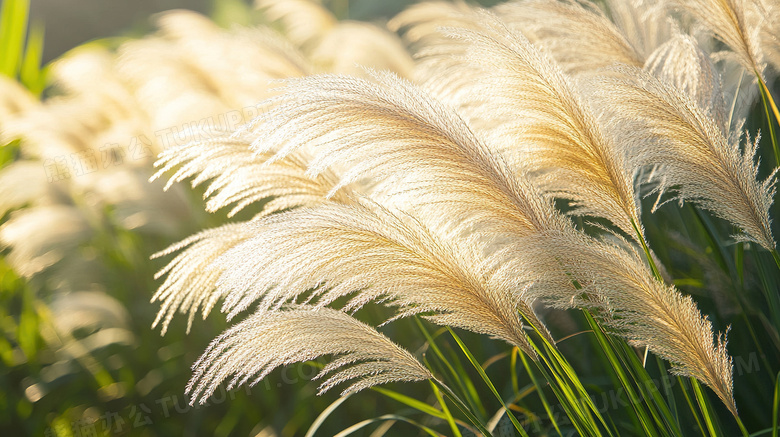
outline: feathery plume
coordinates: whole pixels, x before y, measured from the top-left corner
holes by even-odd
[[[61,205],[46,205],[33,207],[14,212],[9,219],[0,228],[0,248],[10,247],[11,250],[7,257],[8,262],[21,275],[30,277],[61,260],[89,235],[93,232],[83,214],[76,207]]]
[[[53,203],[56,198],[56,191],[47,180],[44,167],[38,162],[29,160],[20,160],[3,167],[0,171],[0,218],[12,210],[33,203],[39,205],[49,203]]]
[[[494,16],[483,12],[481,20],[484,30],[450,29],[450,33],[469,42],[468,61],[472,76],[481,79],[469,82],[470,92],[460,91],[459,95],[465,98],[489,99],[489,104],[483,101],[472,104],[478,115],[495,122],[487,129],[493,131],[491,137],[499,148],[508,155],[517,168],[526,168],[539,173],[538,182],[551,194],[571,199],[577,208],[576,213],[606,218],[629,235],[636,236],[637,232],[642,233],[638,205],[635,198],[632,169],[626,161],[624,151],[608,136],[603,132],[590,108],[582,101],[573,84],[554,63],[522,36],[512,32]]]
[[[466,264],[465,259],[473,260],[479,255],[463,256],[463,252],[437,238],[419,222],[409,216],[396,214],[364,199],[361,204],[345,205],[329,203],[270,216],[261,221],[246,224],[244,232],[252,236],[226,252],[212,265],[221,272],[217,294],[227,296],[223,308],[233,316],[259,300],[262,311],[275,308],[304,296],[307,302],[316,300],[318,306],[327,305],[344,296],[354,294],[345,309],[354,310],[372,300],[398,307],[396,318],[429,313],[425,317],[438,324],[458,327],[502,339],[534,356],[517,314],[518,310],[535,322],[540,330],[546,329],[535,316],[529,302],[479,265]]]
[[[388,23],[388,27],[393,31],[402,33],[404,40],[415,49],[426,48],[434,49],[442,44],[446,45],[453,41],[440,32],[440,27],[461,27],[468,28],[473,27],[477,28],[478,24],[474,17],[474,8],[463,2],[428,1],[410,6],[394,17]]]
[[[614,128],[627,143],[634,144],[629,149],[636,166],[660,165],[664,167],[659,188],[660,193],[673,187],[677,198],[695,202],[738,227],[745,233],[736,239],[755,242],[768,250],[774,249],[775,244],[771,231],[769,213],[774,194],[774,174],[763,181],[757,181],[758,165],[754,162],[757,144],[747,139],[744,151],[740,151],[738,142],[729,142],[713,119],[685,94],[640,70],[627,67],[617,70],[623,73],[619,77],[603,78],[600,87],[610,92],[601,94],[603,108],[612,114]]]
[[[203,197],[208,199],[206,210],[210,212],[235,204],[228,214],[230,218],[250,204],[266,199],[272,199],[263,205],[263,215],[298,206],[315,204],[326,200],[328,193],[338,182],[337,176],[329,169],[314,177],[306,176],[309,158],[303,149],[271,163],[266,162],[273,157],[274,152],[256,153],[250,147],[254,137],[240,131],[233,134],[222,132],[206,133],[208,139],[192,141],[181,146],[168,149],[160,154],[155,165],[160,170],[150,179],[155,180],[172,169],[179,167],[170,178],[164,189],[168,189],[173,183],[192,178],[191,186],[195,187],[211,179]],[[346,188],[332,195],[331,200],[339,202],[347,202]]]
[[[765,18],[754,18],[761,21],[761,34],[760,32],[761,41],[759,45],[763,51],[765,59],[771,64],[774,69],[774,76],[780,75],[780,19],[776,18],[780,16],[780,3],[776,0],[759,0],[760,7],[753,12],[763,16]],[[774,20],[768,17],[775,17]]]
[[[380,70],[389,70],[403,77],[411,77],[414,69],[414,61],[398,37],[384,28],[371,24],[353,21],[346,21],[341,23],[321,38],[316,46],[311,51],[309,55],[312,62],[322,70],[338,74],[346,74],[362,77],[369,76],[364,68],[368,67]]]
[[[668,13],[668,0],[606,0],[605,3],[608,15],[640,58],[645,60],[659,47],[667,41],[675,36],[676,25]]]
[[[285,36],[292,42],[300,47],[312,46],[321,36],[326,34],[338,24],[338,20],[320,2],[309,0],[256,0],[255,4],[258,9],[262,10],[265,16],[272,21],[279,22],[283,27]]]
[[[260,381],[277,367],[312,360],[325,355],[332,355],[334,359],[317,374],[314,379],[328,378],[319,387],[320,394],[341,383],[351,383],[341,394],[353,393],[376,385],[400,381],[410,382],[432,379],[433,375],[411,354],[371,327],[342,312],[326,308],[313,308],[304,306],[276,312],[258,312],[216,338],[193,367],[194,374],[186,389],[193,404],[198,398],[201,404],[213,393],[221,382],[230,378],[229,388],[251,381],[252,385]]]
[[[263,10],[268,18],[280,24],[286,36],[303,51],[315,66],[321,71],[358,76],[366,76],[365,67],[390,70],[404,77],[410,77],[414,68],[414,62],[397,36],[381,26],[357,21],[340,21],[318,1],[306,0],[257,0],[257,7]]]
[[[600,10],[593,4],[589,5],[581,2],[549,0],[534,0],[508,2],[495,7],[494,11],[514,32],[521,33],[533,42],[543,46],[568,74],[593,73],[616,62],[631,65],[641,66],[644,62],[643,54],[629,41],[624,33]]]
[[[729,134],[729,128],[720,81],[719,74],[711,60],[709,54],[702,50],[695,39],[688,35],[678,34],[656,49],[648,58],[645,64],[644,69],[655,76],[673,85],[678,89],[684,92],[713,118],[725,135]]]
[[[528,290],[527,294],[558,308],[591,307],[606,325],[638,347],[648,347],[652,352],[673,363],[672,373],[696,378],[711,388],[731,411],[736,415],[732,384],[732,362],[727,353],[725,335],[714,339],[711,323],[701,315],[692,299],[679,293],[674,287],[663,284],[655,279],[634,245],[619,245],[599,241],[581,234],[548,234],[542,239],[530,239],[516,252],[518,261],[527,269],[541,272],[536,281]],[[563,268],[557,272],[546,267],[550,263],[558,264]],[[582,288],[578,289],[571,285],[571,278],[575,278]]]
[[[273,162],[306,145],[313,155],[308,172],[312,177],[335,165],[340,165],[341,180],[330,192],[335,194],[340,188],[366,176],[377,182],[374,191],[383,195],[396,206],[414,213],[430,228],[439,231],[451,225],[461,229],[473,229],[496,236],[529,234],[542,229],[559,229],[568,225],[549,202],[542,198],[526,178],[516,178],[501,157],[488,149],[456,114],[412,84],[389,73],[376,73],[373,81],[341,76],[317,76],[288,81],[286,93],[273,108],[245,128],[258,137],[252,145],[258,153],[278,150]]]
[[[166,279],[153,296],[151,302],[159,301],[163,303],[151,327],[161,324],[161,335],[165,335],[175,312],[188,313],[187,333],[189,333],[195,316],[200,308],[204,319],[211,311],[223,294],[216,286],[221,270],[215,268],[211,263],[233,247],[254,235],[241,222],[202,231],[155,254],[151,258],[157,258],[169,255],[178,251],[182,251],[154,276],[156,280],[167,274]]]
[[[763,79],[765,66],[760,36],[762,15],[754,10],[755,6],[752,0],[677,0],[673,3],[679,8],[685,11],[703,25],[717,38],[729,47],[737,61],[748,71]]]
[[[5,76],[0,76],[0,119],[3,119],[3,123],[10,116],[31,109],[39,104],[35,97],[19,83],[12,79]],[[2,141],[2,124],[0,124],[0,141]],[[1,146],[6,144],[0,144]]]

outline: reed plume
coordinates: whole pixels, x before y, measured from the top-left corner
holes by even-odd
[[[333,359],[316,375],[315,379],[327,378],[319,387],[320,394],[339,384],[350,383],[341,395],[359,391],[377,385],[400,381],[419,381],[433,378],[432,374],[411,354],[371,327],[342,312],[331,309],[300,306],[273,312],[258,312],[230,329],[215,339],[194,366],[194,374],[187,388],[187,393],[191,395],[191,404],[198,400],[202,405],[223,381],[230,378],[229,388],[251,381],[252,385],[261,380],[277,367],[312,360],[325,355],[332,355]]]
[[[328,72],[358,76],[366,76],[365,67],[375,68],[392,71],[404,77],[410,77],[414,68],[413,60],[397,36],[381,26],[364,22],[348,20],[339,20],[318,1],[306,0],[257,0],[256,5],[271,20],[280,25],[284,33],[307,57],[319,72]]]
[[[677,199],[693,201],[741,229],[744,234],[735,237],[739,240],[753,241],[770,251],[776,248],[770,225],[769,211],[774,195],[774,174],[763,181],[757,180],[758,166],[755,162],[757,141],[746,140],[742,152],[738,142],[730,142],[713,119],[684,93],[640,70],[626,67],[620,70],[623,74],[619,77],[604,78],[600,86],[611,91],[602,94],[604,109],[612,111],[615,128],[626,141],[631,143],[630,152],[636,165],[662,165],[663,169],[658,191],[673,190]]]
[[[756,3],[749,0],[694,0],[690,1],[679,1],[673,2],[678,8],[688,13],[704,26],[717,38],[730,48],[733,56],[746,70],[755,74],[760,80],[764,79],[765,64],[760,35],[763,18],[761,13],[756,13]]]
[[[9,264],[22,276],[31,277],[60,261],[69,253],[77,248],[80,243],[91,235],[93,231],[83,214],[76,207],[56,204],[37,206],[15,211],[5,223],[0,228],[0,249],[11,248],[6,258]],[[56,222],[56,226],[51,225]]]
[[[405,215],[398,215],[365,200],[351,205],[328,203],[270,216],[260,221],[245,224],[243,234],[252,235],[228,250],[211,264],[220,274],[216,295],[226,296],[223,308],[232,317],[258,300],[260,310],[271,310],[300,298],[318,305],[328,305],[343,297],[353,295],[344,309],[354,310],[373,300],[399,308],[396,318],[420,314],[440,325],[454,326],[500,338],[534,356],[517,314],[518,310],[544,330],[528,303],[505,282],[492,279],[489,271],[464,263],[464,259],[474,260],[476,255],[464,256],[453,246],[438,239],[415,219]]]
[[[167,274],[164,281],[152,298],[152,302],[158,301],[163,302],[152,326],[162,325],[161,334],[165,334],[176,312],[188,313],[187,328],[188,334],[191,329],[194,318],[200,308],[204,320],[223,295],[215,288],[221,271],[211,266],[214,260],[236,245],[252,236],[243,223],[236,223],[206,230],[189,237],[153,255],[152,259],[169,255],[178,251],[182,251],[154,276],[156,280]]]
[[[537,174],[537,182],[550,194],[573,200],[576,213],[606,218],[629,235],[642,237],[639,209],[633,187],[633,170],[625,159],[625,152],[602,130],[590,108],[582,101],[576,88],[555,63],[538,50],[523,36],[512,32],[494,16],[484,13],[481,17],[482,30],[450,29],[449,33],[468,42],[468,65],[456,74],[471,75],[466,90],[457,90],[458,95],[466,98],[489,99],[489,105],[484,101],[464,104],[476,108],[477,116],[494,121],[487,126],[492,143],[510,157],[516,168],[528,169]],[[437,77],[449,75],[445,69]]]
[[[732,361],[727,353],[725,335],[714,338],[711,322],[700,313],[692,299],[679,293],[673,286],[665,285],[654,278],[642,255],[633,245],[602,242],[582,234],[547,234],[544,239],[526,241],[516,253],[517,258],[526,268],[540,273],[538,279],[528,290],[528,294],[558,308],[588,307],[616,334],[626,338],[637,347],[647,347],[654,353],[672,363],[671,373],[699,379],[713,390],[733,414],[737,414],[733,396]],[[556,272],[546,266],[552,262],[561,265],[562,269]],[[571,286],[571,278],[575,278],[580,287]]]
[[[204,195],[207,199],[206,211],[213,212],[230,205],[234,205],[227,215],[231,217],[249,205],[270,198],[263,206],[263,214],[268,214],[297,206],[314,204],[325,201],[327,195],[338,182],[338,176],[330,169],[314,177],[308,177],[306,173],[309,159],[305,150],[300,150],[270,164],[266,163],[274,156],[274,152],[256,154],[250,147],[254,137],[249,137],[246,132],[233,135],[229,132],[206,132],[207,139],[190,141],[182,146],[170,148],[160,154],[155,166],[160,170],[150,179],[154,180],[175,169],[164,189],[168,189],[172,184],[192,177],[191,186],[195,187],[210,180]],[[330,198],[335,201],[346,202],[347,189],[342,189]]]
[[[506,2],[495,7],[494,11],[514,32],[522,34],[532,41],[544,47],[566,73],[570,74],[593,73],[616,62],[631,65],[641,66],[644,62],[644,54],[632,43],[618,26],[614,23],[594,4],[572,1],[533,0]]]
[[[647,60],[644,67],[646,71],[686,93],[699,107],[710,115],[724,134],[728,136],[731,131],[731,120],[727,114],[721,85],[720,74],[711,60],[710,55],[701,49],[695,38],[679,33],[656,49]]]
[[[508,235],[527,235],[542,229],[559,229],[567,225],[549,201],[542,199],[527,179],[514,176],[500,155],[490,151],[455,113],[412,84],[389,73],[376,73],[373,81],[341,76],[316,76],[288,82],[285,96],[270,110],[245,128],[257,136],[253,146],[259,154],[276,149],[275,161],[306,145],[313,155],[307,174],[314,176],[338,164],[342,178],[329,194],[334,194],[342,187],[364,178],[370,178],[375,184],[372,195],[413,214],[436,232],[449,228],[453,232],[473,230],[496,237]]]
[[[766,18],[761,21],[761,31],[760,35],[761,39],[760,47],[764,53],[764,58],[774,69],[774,75],[780,75],[780,20],[769,18],[780,16],[780,2],[773,0],[761,0],[756,12]]]

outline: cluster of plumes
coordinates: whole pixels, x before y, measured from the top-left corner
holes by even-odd
[[[257,312],[215,340],[199,362],[189,390],[202,401],[226,378],[237,384],[261,379],[276,367],[328,355],[334,359],[322,372],[331,376],[320,389],[356,379],[348,392],[387,382],[431,379],[432,375],[413,356],[347,313],[374,301],[395,309],[391,320],[414,315],[504,340],[535,358],[527,324],[555,343],[534,311],[536,305],[592,309],[614,332],[672,362],[676,373],[697,378],[709,386],[734,413],[731,368],[724,341],[690,299],[655,277],[637,246],[645,242],[639,198],[646,186],[698,204],[741,229],[740,237],[774,250],[769,216],[774,180],[758,181],[754,141],[741,142],[742,117],[755,93],[752,78],[777,74],[763,63],[778,67],[777,22],[763,12],[777,10],[777,1],[686,2],[676,6],[661,0],[608,1],[606,10],[572,1],[532,0],[507,3],[486,11],[458,3],[425,3],[411,7],[390,22],[417,56],[414,63],[398,37],[377,26],[337,20],[317,3],[298,1],[261,1],[259,5],[285,36],[264,28],[221,30],[202,17],[187,12],[164,15],[159,35],[124,44],[117,55],[84,47],[61,62],[55,72],[64,95],[41,104],[25,97],[0,106],[16,118],[2,125],[4,139],[22,138],[25,159],[2,171],[0,178],[36,166],[40,183],[22,183],[28,196],[0,197],[6,210],[30,204],[0,230],[1,241],[12,246],[16,266],[32,275],[61,260],[63,252],[48,243],[75,244],[91,232],[105,204],[126,212],[119,222],[129,229],[176,229],[193,215],[185,202],[147,193],[158,188],[130,183],[152,175],[148,159],[125,159],[126,164],[47,185],[42,161],[81,152],[122,154],[113,144],[146,135],[150,155],[161,152],[155,176],[206,185],[207,211],[264,206],[254,219],[202,231],[157,255],[177,254],[157,276],[166,278],[153,299],[163,302],[157,320],[165,333],[176,311],[205,317],[223,299],[222,310],[233,316],[255,305]],[[601,220],[603,236],[588,236],[554,207],[554,198],[571,201],[573,213]],[[220,126],[198,121],[249,107],[252,121],[235,129],[247,113]],[[56,209],[66,226],[21,226],[45,215],[41,208]],[[24,229],[57,233],[27,247]],[[731,51],[708,54],[712,34]]]
[[[234,211],[271,196],[266,210],[250,221],[205,231],[159,254],[180,252],[160,275],[168,275],[155,297],[164,303],[158,319],[166,330],[175,311],[205,315],[223,298],[222,310],[233,316],[254,305],[259,312],[215,341],[199,362],[191,387],[200,398],[232,375],[234,384],[265,376],[273,367],[326,354],[337,356],[327,371],[337,371],[333,380],[368,378],[347,391],[401,378],[380,370],[381,379],[370,378],[378,356],[369,354],[374,340],[344,348],[328,336],[336,329],[349,336],[356,322],[345,314],[373,301],[397,309],[393,319],[418,314],[438,324],[458,327],[502,339],[535,357],[524,329],[528,323],[552,340],[533,309],[538,302],[560,308],[590,308],[616,333],[672,362],[674,373],[697,378],[709,386],[734,413],[731,364],[724,342],[691,300],[653,274],[639,246],[645,240],[638,200],[648,184],[662,196],[669,189],[682,201],[693,201],[741,229],[740,238],[774,250],[768,211],[774,194],[773,178],[758,181],[754,141],[741,142],[742,114],[749,108],[753,75],[769,75],[762,62],[776,63],[776,23],[757,12],[778,7],[768,0],[761,4],[701,2],[680,9],[661,0],[609,1],[606,10],[569,1],[528,0],[503,4],[487,11],[456,3],[432,2],[413,6],[389,22],[417,56],[411,83],[392,74],[362,70],[356,77],[319,75],[286,81],[278,96],[262,103],[267,110],[238,130],[208,141],[196,141],[161,155],[159,176],[177,167],[170,181],[192,180],[193,186],[210,180],[208,210],[235,204]],[[321,36],[349,25],[331,20],[314,7],[294,9],[299,2],[263,2],[306,53],[328,52]],[[574,214],[606,220],[603,236],[587,236],[552,206],[556,197],[571,200]],[[296,340],[264,347],[255,337],[268,327],[289,326]],[[739,62],[706,51],[712,34],[726,44]],[[298,336],[298,326],[318,325],[311,336]],[[364,367],[339,367],[364,360]],[[409,354],[400,368],[414,365]],[[415,372],[412,380],[431,378]]]
[[[370,24],[341,25],[323,6],[301,2],[296,6],[285,2],[287,13],[315,13],[332,23],[300,41],[271,11],[273,4],[264,1],[270,26],[222,28],[206,17],[187,11],[171,11],[156,17],[158,31],[141,39],[124,41],[117,49],[109,48],[114,42],[94,42],[74,49],[52,64],[49,76],[51,85],[43,102],[12,80],[0,77],[0,143],[18,145],[20,159],[0,169],[0,248],[9,251],[6,259],[16,272],[52,294],[38,293],[48,302],[87,302],[76,297],[85,292],[112,303],[127,317],[126,310],[111,297],[108,283],[123,273],[109,261],[117,252],[130,263],[137,262],[167,242],[177,241],[205,224],[201,204],[178,185],[165,192],[163,182],[149,184],[155,157],[164,151],[176,149],[194,140],[219,141],[221,132],[230,132],[263,110],[257,103],[276,94],[274,80],[325,72],[361,74],[366,67],[388,69],[406,77],[415,65],[398,37],[382,27]],[[320,177],[321,193],[313,187],[318,184],[305,177],[304,151],[266,169],[257,169],[264,160],[244,152],[242,161],[230,158],[243,181],[237,183],[227,177],[210,183],[210,211],[232,203],[236,211],[253,202],[274,195],[278,200],[266,204],[266,212],[320,201],[330,188],[327,174]],[[276,186],[285,173],[288,177],[281,190],[257,190],[263,179],[274,180],[266,186]],[[227,169],[212,166],[209,173],[196,172],[208,179]],[[200,156],[205,165],[220,163],[218,155]],[[116,330],[97,337],[125,342],[125,335],[111,336]],[[69,316],[55,307],[54,318]],[[302,186],[295,197],[294,180]],[[82,347],[71,341],[66,348]],[[220,149],[223,156],[231,151]]]

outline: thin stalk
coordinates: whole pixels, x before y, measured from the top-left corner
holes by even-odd
[[[517,375],[517,358],[520,353],[519,348],[515,346],[512,348],[510,356],[510,380],[513,392],[517,393],[519,390],[519,383]]]
[[[778,373],[776,377],[773,402],[772,413],[772,437],[778,437],[778,415],[780,408],[780,373]]]
[[[435,396],[440,405],[448,423],[452,431],[454,436],[459,437],[463,437],[452,415],[442,397],[441,393],[439,389],[433,381],[429,380],[431,386]]]
[[[703,416],[704,421],[711,436],[717,436],[721,435],[717,421],[708,399],[697,379],[693,378],[689,378],[691,382],[696,399]]]
[[[433,378],[433,382],[441,389],[444,394],[472,423],[485,437],[493,437],[491,433],[487,429],[473,414],[465,404],[446,384],[435,378]]]
[[[645,254],[647,260],[656,279],[663,283],[664,281],[656,264],[652,256],[648,245],[643,234],[640,230],[636,222],[631,218],[631,223],[633,228],[636,233]]]
[[[458,336],[451,328],[447,327],[450,334],[460,347],[468,359],[486,384],[505,410],[509,418],[518,432],[521,436],[528,437],[528,435],[504,401],[492,382],[474,356]]]
[[[778,269],[780,269],[780,253],[779,255],[777,249],[770,250]]]
[[[740,416],[736,416],[736,420],[741,432],[742,432],[743,437],[749,437],[749,433],[747,429],[739,417]]]
[[[780,124],[780,113],[766,84],[761,75],[755,73],[758,79],[763,103],[768,124],[774,152],[775,156],[776,165],[780,166],[780,151],[778,148],[778,143],[775,135],[774,126],[770,114],[770,107],[776,122]]]
[[[759,271],[759,277],[763,287],[761,287],[763,293],[769,307],[769,313],[771,317],[771,325],[775,332],[775,336],[780,330],[780,297],[775,289],[773,282],[768,278],[772,278],[775,276],[769,272],[775,270],[771,267],[768,268],[760,257],[757,257],[756,264]],[[779,264],[777,268],[780,268],[780,263],[776,257],[775,262]],[[773,251],[773,259],[777,250]]]
[[[517,354],[520,358],[531,380],[534,385],[548,417],[552,423],[559,436],[562,437],[562,433],[557,422],[547,399],[543,392],[543,388],[537,379],[529,365],[527,358],[516,347]]]

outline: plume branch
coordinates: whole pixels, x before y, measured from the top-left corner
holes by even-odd
[[[631,143],[630,153],[637,166],[653,165],[662,166],[659,190],[663,191],[672,188],[679,199],[693,201],[740,228],[745,233],[737,239],[753,241],[770,251],[775,247],[769,214],[774,195],[774,174],[763,181],[757,180],[758,166],[755,160],[757,142],[747,140],[743,151],[736,141],[729,142],[712,117],[683,92],[637,69],[625,67],[619,77],[604,78],[601,85],[610,92],[602,94],[604,108],[612,113],[614,128],[624,140]]]
[[[672,373],[696,378],[711,388],[731,411],[737,414],[733,396],[732,361],[727,353],[725,336],[714,337],[711,322],[699,312],[691,297],[680,294],[675,288],[657,281],[633,245],[602,242],[582,234],[549,234],[543,240],[527,241],[517,254],[527,268],[550,273],[539,277],[528,292],[530,298],[540,299],[558,308],[590,307],[614,333],[624,337],[638,347],[645,347],[673,364]],[[582,288],[578,289],[566,282],[575,277]],[[560,265],[562,270],[555,271],[546,267],[551,263]]]
[[[324,201],[333,187],[338,183],[338,177],[329,169],[313,177],[306,175],[309,158],[303,149],[271,164],[266,163],[274,156],[274,152],[256,153],[250,147],[252,140],[245,131],[234,134],[223,132],[203,132],[197,135],[207,138],[190,141],[182,146],[166,149],[155,164],[159,169],[152,179],[156,179],[173,169],[177,169],[170,178],[166,186],[166,190],[174,183],[190,178],[193,188],[211,179],[204,195],[208,200],[205,210],[213,212],[230,205],[234,205],[227,215],[231,217],[249,205],[270,198],[263,208],[263,215],[298,206],[315,204]],[[346,201],[347,188],[332,195],[333,201]]]
[[[347,382],[351,384],[343,391],[342,395],[355,392],[377,385],[399,381],[419,381],[433,378],[432,374],[411,354],[371,327],[342,312],[332,309],[301,306],[282,311],[257,313],[231,328],[215,339],[193,367],[194,373],[187,390],[193,404],[197,399],[202,405],[223,381],[230,379],[229,388],[249,382],[256,384],[277,367],[313,360],[327,355],[334,357],[332,361],[314,379],[328,378],[319,387],[320,394],[339,384]]]
[[[544,47],[568,74],[593,73],[616,62],[630,65],[641,66],[644,62],[643,53],[631,43],[622,30],[617,26],[600,10],[596,6],[574,1],[540,0],[506,2],[495,7],[494,11],[510,28],[527,36],[531,41]]]
[[[464,258],[475,259],[478,255],[462,256],[462,251],[436,237],[416,220],[401,213],[395,214],[372,203],[345,205],[329,203],[270,216],[258,222],[245,225],[253,236],[226,252],[213,266],[222,273],[218,283],[219,294],[227,296],[223,308],[233,316],[258,300],[262,311],[277,308],[288,302],[303,299],[321,306],[330,304],[342,297],[352,295],[345,309],[354,310],[372,300],[399,307],[395,318],[423,314],[434,323],[458,327],[506,340],[534,357],[516,311],[521,311],[544,331],[544,327],[536,317],[529,302],[521,299],[508,283],[493,279],[484,267],[468,265]]]
[[[756,9],[756,3],[751,0],[675,0],[676,6],[689,14],[708,29],[717,38],[730,48],[736,59],[746,69],[762,79],[765,67],[764,56],[761,46],[761,34],[763,17]]]
[[[456,29],[447,30],[450,34],[469,42],[468,59],[474,74],[481,78],[470,82],[470,92],[460,92],[460,96],[479,96],[489,96],[490,104],[464,103],[477,107],[478,117],[493,119],[491,138],[496,140],[495,144],[511,158],[518,168],[525,168],[541,173],[537,181],[553,195],[571,199],[579,209],[579,213],[606,218],[629,235],[635,236],[633,223],[640,227],[639,212],[633,187],[633,172],[626,161],[624,151],[602,130],[590,109],[582,100],[574,85],[554,62],[532,45],[525,37],[510,30],[495,16],[483,12],[480,19],[484,30]]]
[[[200,308],[205,319],[222,295],[216,286],[220,271],[213,268],[212,262],[229,249],[252,236],[241,222],[206,230],[185,239],[152,256],[156,258],[169,255],[178,251],[182,251],[155,275],[155,279],[168,275],[152,298],[151,302],[160,301],[162,305],[152,326],[162,325],[161,334],[165,334],[173,317],[177,311],[188,314],[187,332],[190,331],[195,316]]]
[[[391,74],[376,73],[373,81],[340,76],[316,76],[289,82],[281,103],[246,127],[258,137],[252,145],[259,154],[276,149],[275,161],[306,145],[313,155],[307,174],[314,176],[335,165],[343,169],[340,181],[330,192],[335,193],[342,187],[361,178],[370,178],[378,183],[376,190],[401,208],[415,212],[430,228],[439,229],[456,224],[462,229],[482,228],[485,233],[523,235],[543,229],[560,228],[566,226],[549,201],[543,199],[525,177],[515,177],[501,156],[489,150],[454,112],[413,85]]]

